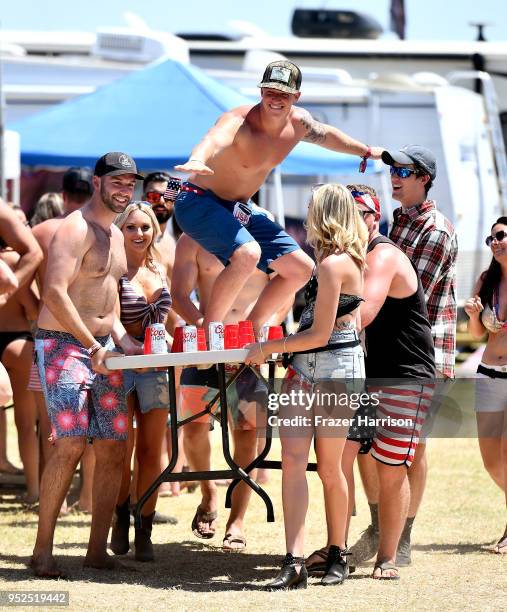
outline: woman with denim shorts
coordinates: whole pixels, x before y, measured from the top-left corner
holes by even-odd
[[[353,413],[348,401],[353,385],[360,391],[365,376],[364,357],[357,331],[360,327],[359,310],[363,288],[363,272],[366,256],[367,232],[350,192],[341,184],[325,184],[314,189],[309,206],[307,221],[307,240],[313,246],[317,264],[305,292],[306,304],[297,333],[281,340],[271,340],[250,346],[246,363],[262,363],[269,353],[292,352],[292,361],[284,380],[278,418],[282,450],[282,493],[287,553],[278,577],[265,588],[269,591],[307,587],[307,574],[303,556],[305,520],[308,506],[308,492],[306,470],[311,443],[314,436],[318,473],[323,484],[327,523],[330,544],[325,573],[321,585],[340,585],[348,576],[345,540],[348,497],[346,480],[341,467],[341,459]]]
[[[489,268],[481,274],[474,288],[474,294],[465,304],[465,311],[469,317],[469,332],[478,340],[488,333],[487,344],[477,371],[476,390],[476,405],[479,445],[484,465],[492,479],[502,490],[507,498],[507,302],[507,215],[497,219],[491,229],[491,233],[486,239],[486,244],[491,248],[493,256]],[[503,534],[492,551],[499,554],[507,554],[507,525]]]
[[[111,549],[116,554],[127,554],[129,547],[131,464],[131,456],[134,444],[133,417],[135,413],[137,428],[135,440],[138,466],[137,489],[138,499],[160,473],[160,457],[169,406],[167,372],[151,370],[147,371],[124,370],[124,387],[128,397],[129,419],[129,451],[125,461],[121,487],[115,514],[111,539]],[[160,233],[159,225],[150,205],[143,202],[132,202],[116,220],[116,224],[123,231],[127,261],[127,274],[120,279],[120,318],[128,334],[142,341],[146,329],[150,324],[159,323],[165,325],[171,304],[171,297],[167,288],[165,270],[158,261],[159,255],[155,246]],[[155,492],[143,507],[140,528],[135,530],[135,559],[139,561],[154,561],[151,533],[157,496]]]

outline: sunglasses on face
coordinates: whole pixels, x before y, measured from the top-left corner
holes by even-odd
[[[160,203],[163,193],[156,191],[150,191],[146,193],[146,201],[147,201],[151,204],[155,204]]]
[[[507,236],[507,232],[503,230],[500,230],[495,233],[487,237],[485,240],[487,246],[490,247],[494,240],[498,242],[502,242],[505,238]]]
[[[400,167],[390,166],[390,174],[391,176],[396,175],[400,178],[403,179],[407,178],[412,174],[418,175],[418,171],[409,169],[410,168]]]

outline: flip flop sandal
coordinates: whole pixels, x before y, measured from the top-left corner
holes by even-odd
[[[191,526],[192,531],[195,536],[201,539],[210,539],[214,537],[216,531],[211,525],[217,518],[218,515],[216,511],[208,512],[202,510],[200,506],[198,506],[194,517]],[[203,532],[199,530],[199,523],[208,523],[210,526],[210,531]]]
[[[390,571],[394,570],[398,573],[398,568],[393,563],[389,562],[383,562],[381,563],[376,563],[374,567],[374,572],[373,570],[372,578],[376,580],[399,580],[400,578],[399,574],[395,575],[384,575],[384,571]],[[378,576],[375,575],[375,571],[380,568],[380,575]]]
[[[246,549],[246,537],[239,535],[234,535],[230,533],[226,533],[223,540],[222,550],[229,552],[240,552]],[[235,547],[229,545],[231,544],[241,544],[241,547]],[[226,542],[229,546],[225,546]]]
[[[158,497],[161,498],[171,497],[173,496],[172,491],[168,490],[164,490],[158,493]]]

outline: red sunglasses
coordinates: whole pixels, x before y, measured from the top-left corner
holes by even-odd
[[[145,194],[145,199],[151,204],[155,204],[160,203],[160,202],[162,198],[163,194],[162,192],[154,191],[150,191]]]

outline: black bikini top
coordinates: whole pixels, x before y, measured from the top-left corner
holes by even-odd
[[[356,295],[341,293],[339,297],[339,301],[337,309],[336,318],[341,317],[354,311],[364,299]],[[304,298],[306,303],[308,304],[315,301],[318,289],[318,281],[317,276],[312,275],[305,288]]]

